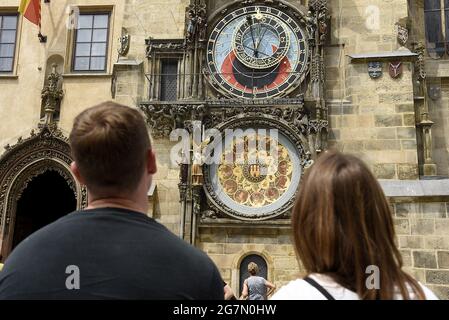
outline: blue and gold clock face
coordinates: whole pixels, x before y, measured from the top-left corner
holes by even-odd
[[[223,141],[221,150],[217,149],[217,157],[220,162],[209,166],[209,174],[213,193],[221,208],[227,208],[233,216],[247,219],[264,218],[272,216],[274,212],[287,205],[294,196],[300,181],[301,173],[300,157],[296,148],[287,136],[280,132],[273,136],[264,127],[254,130],[229,133]]]
[[[207,61],[210,74],[210,81],[224,92],[235,97],[251,99],[264,99],[281,95],[302,81],[307,70],[308,48],[304,31],[297,21],[285,13],[277,9],[265,6],[250,6],[233,11],[218,22],[212,31],[207,46]]]

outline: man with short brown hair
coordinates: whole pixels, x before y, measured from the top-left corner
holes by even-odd
[[[70,136],[70,143],[74,160],[71,170],[80,183],[88,187],[88,206],[85,211],[74,212],[41,229],[22,242],[7,259],[4,269],[0,275],[0,299],[223,299],[223,288],[221,278],[216,267],[205,254],[181,240],[156,221],[146,216],[148,205],[147,193],[152,183],[152,176],[156,171],[156,160],[143,118],[137,110],[111,102],[106,102],[84,111],[76,117]]]
[[[72,169],[78,178],[82,177],[83,182],[89,186],[89,192],[102,197],[114,196],[118,194],[133,193],[139,185],[145,165],[149,165],[147,169],[150,174],[147,178],[151,178],[151,174],[156,173],[156,166],[146,126],[141,115],[137,110],[111,102],[105,102],[95,107],[85,110],[75,118],[73,128],[70,134],[70,144],[74,161]]]

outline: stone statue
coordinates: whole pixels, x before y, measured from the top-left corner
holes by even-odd
[[[44,107],[45,117],[45,123],[48,124],[52,123],[55,112],[59,110],[60,102],[63,97],[63,90],[59,89],[59,82],[61,78],[60,74],[56,70],[57,65],[52,63],[52,71],[48,77],[48,84],[42,89],[41,96]]]

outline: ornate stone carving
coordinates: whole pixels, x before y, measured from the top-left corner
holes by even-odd
[[[321,55],[317,54],[312,58],[311,69],[311,80],[312,96],[316,99],[320,98],[321,94],[320,89],[324,84],[325,80],[325,70],[324,65],[323,58]]]
[[[327,34],[328,26],[327,22],[329,18],[328,13],[327,0],[314,0],[309,2],[309,15],[312,15],[312,17],[308,19],[309,23],[309,27],[311,31],[312,40],[314,37],[314,31],[317,30],[318,32],[318,38],[319,44],[324,44]]]
[[[415,68],[417,73],[417,77],[419,81],[426,79],[425,64],[425,47],[422,43],[418,42],[420,43],[414,43],[414,50],[413,50],[418,56],[417,60],[415,63]]]
[[[196,38],[199,42],[203,42],[206,40],[207,18],[207,12],[205,4],[191,4],[187,7],[186,18],[187,25],[186,30],[186,42],[190,44],[194,42]]]
[[[187,118],[192,107],[188,105],[162,104],[141,104],[140,107],[146,115],[146,119],[151,131],[153,138],[159,138],[168,137],[171,131],[177,128],[183,127],[184,122]]]
[[[416,89],[419,91],[414,93],[423,96],[423,103],[420,109],[420,119],[416,126],[420,129],[420,133],[423,144],[423,150],[421,150],[423,156],[424,162],[421,164],[423,168],[423,174],[426,176],[431,176],[436,175],[436,166],[432,157],[432,127],[434,123],[430,119],[429,115],[428,96],[429,90],[427,86],[427,82],[425,68],[425,46],[419,42],[413,44],[414,48],[414,52],[418,54],[417,60],[415,63],[415,77],[418,85]]]
[[[201,121],[208,128],[215,127],[233,117],[256,116],[262,118],[267,117],[272,117],[278,120],[282,120],[289,124],[298,134],[306,134],[310,132],[309,126],[315,122],[309,121],[309,115],[304,109],[302,97],[296,99],[294,104],[288,105],[288,104],[276,106],[242,104],[231,107],[215,107],[214,104],[219,102],[214,101],[204,104],[141,104],[140,107],[146,115],[146,120],[149,127],[154,138],[167,138],[172,130],[179,128],[189,128],[189,121],[196,120]],[[328,121],[321,121],[320,124],[327,126]]]
[[[151,58],[155,50],[156,51],[172,51],[177,52],[181,51],[182,52],[186,47],[183,39],[154,39],[150,38],[145,40],[146,46],[147,44],[146,51],[146,56],[147,58]]]
[[[202,186],[193,186],[192,194],[193,206],[193,214],[199,216],[200,216],[201,212],[201,200]]]
[[[407,27],[397,24],[397,37],[398,41],[401,46],[406,46],[409,36],[409,32],[407,28]]]
[[[62,79],[60,75],[56,70],[57,65],[52,63],[52,71],[48,77],[48,82],[41,92],[41,96],[44,107],[45,117],[45,123],[48,124],[52,123],[55,112],[59,109],[60,103],[63,97],[63,90],[60,89],[60,80]]]
[[[209,210],[204,210],[201,214],[201,221],[203,221],[207,219],[217,219],[217,215],[216,211],[215,211],[211,209],[207,209]]]
[[[311,147],[309,151],[312,153],[316,153],[315,152],[319,153],[327,148],[327,140],[328,128],[329,124],[327,120],[315,119],[317,120],[313,120],[309,121],[308,133],[314,137],[314,142],[313,150]],[[306,163],[305,166],[307,166]],[[307,164],[309,163],[308,161]]]
[[[74,192],[77,199],[77,207],[80,208],[87,206],[87,192],[85,188],[80,185],[70,173],[70,164],[72,161],[68,139],[56,125],[57,124],[53,123],[49,125],[41,124],[37,130],[33,129],[28,137],[24,138],[20,137],[15,145],[5,145],[5,152],[0,158],[0,225],[7,223],[15,213],[15,203],[30,180],[38,175],[48,170],[53,170],[58,172],[65,179]]]
[[[326,120],[312,120],[308,122],[308,133],[310,134],[314,134],[319,133],[323,130],[325,129],[326,131],[328,128],[328,121]]]
[[[117,49],[119,56],[121,56],[122,57],[127,55],[129,51],[130,47],[130,44],[131,36],[124,27],[122,30],[122,34],[119,39],[119,48]]]
[[[432,127],[434,122],[430,120],[428,111],[427,110],[421,113],[421,121],[416,125],[421,128],[421,132],[423,143],[423,156],[424,160],[423,169],[423,174],[426,176],[431,176],[436,175],[436,166],[433,160],[432,153],[433,148],[432,147]]]
[[[64,168],[54,163],[50,160],[43,160],[38,162],[38,166],[34,165],[27,168],[26,174],[21,173],[24,177],[20,183],[17,183],[17,188],[12,196],[15,201],[18,201],[27,187],[30,182],[35,178],[40,175],[48,171],[54,171],[58,173],[62,177],[63,177],[70,189],[73,191],[75,198],[77,197],[76,182],[71,174]]]
[[[327,0],[312,0],[310,1],[309,2],[309,7],[315,11],[322,11],[327,10]]]
[[[182,160],[179,164],[180,169],[179,170],[179,176],[180,184],[185,185],[188,183],[188,175],[189,169],[187,164],[187,157],[183,152],[182,156]]]
[[[184,183],[179,183],[178,186],[179,191],[180,195],[180,202],[182,202],[186,200],[187,199],[188,185]]]
[[[242,6],[247,6],[251,5],[256,1],[254,0],[242,0],[241,3]]]
[[[325,81],[324,62],[324,46],[328,31],[328,23],[329,17],[327,4],[327,0],[313,0],[309,2],[309,10],[308,14],[305,18],[306,25],[310,37],[309,42],[312,53],[311,52],[312,62],[311,87],[312,95],[315,100],[315,118],[327,120],[327,109],[325,99],[325,92],[324,87]]]

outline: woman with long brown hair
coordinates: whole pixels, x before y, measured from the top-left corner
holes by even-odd
[[[364,163],[354,156],[329,151],[322,155],[311,168],[307,169],[300,187],[292,216],[292,223],[295,247],[307,275],[304,279],[295,280],[280,289],[271,299],[362,299],[366,300],[383,299],[438,299],[431,291],[402,270],[402,258],[396,246],[393,219],[387,200],[378,182]]]

